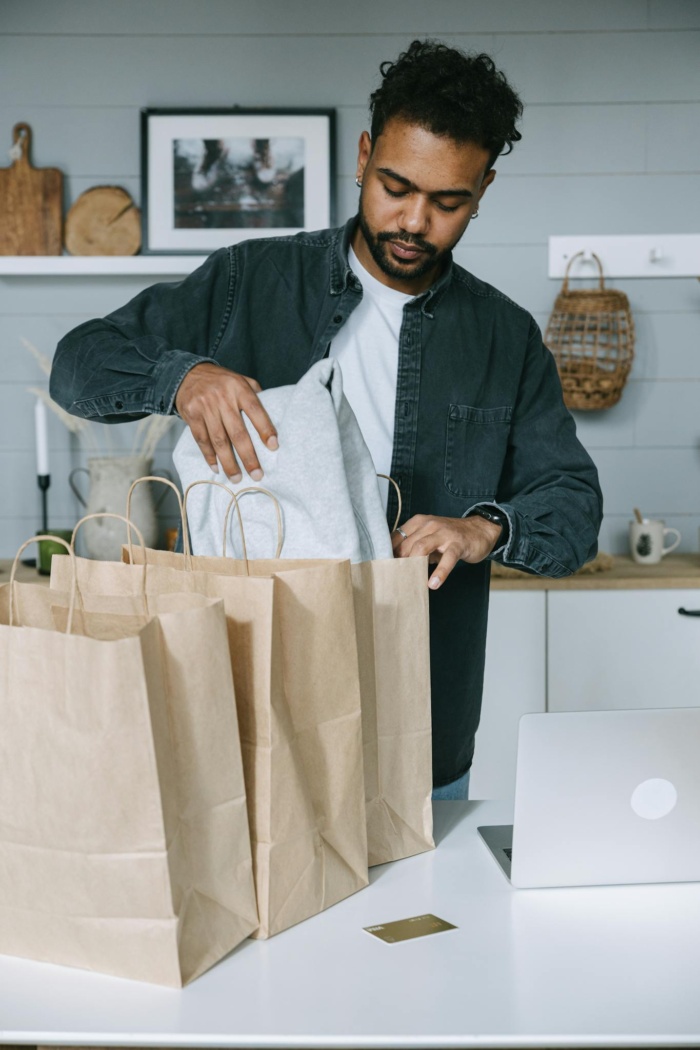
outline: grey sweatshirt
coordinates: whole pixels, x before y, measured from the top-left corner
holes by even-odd
[[[265,476],[258,484],[243,471],[243,480],[235,485],[209,468],[188,427],[178,442],[172,456],[184,490],[193,481],[208,480],[222,482],[234,493],[251,486],[272,492],[280,503],[283,525],[282,558],[347,558],[354,562],[393,557],[391,539],[372,459],[342,388],[342,375],[338,363],[326,358],[313,366],[296,385],[263,390],[259,397],[278,432],[279,450],[269,451],[247,418],[243,417]],[[188,498],[188,521],[194,554],[220,557],[228,501],[226,493],[215,487],[202,485],[193,489]],[[276,511],[272,501],[262,493],[248,493],[240,499],[248,558],[272,558],[276,553],[278,531]],[[226,554],[241,558],[242,550],[237,516],[230,514]]]

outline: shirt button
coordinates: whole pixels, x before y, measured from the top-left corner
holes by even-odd
[[[122,401],[118,400],[115,403],[115,408],[119,410],[123,409],[124,405]]]
[[[333,321],[334,324],[340,324],[343,320],[343,315],[339,314],[338,314],[334,316]]]
[[[161,400],[159,404],[159,408],[160,412],[164,412],[165,410],[165,404],[163,400]]]

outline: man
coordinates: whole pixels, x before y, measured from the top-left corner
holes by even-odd
[[[595,467],[575,436],[574,424],[563,404],[554,362],[533,319],[523,309],[452,262],[451,251],[472,221],[495,174],[495,158],[519,139],[520,101],[487,55],[469,56],[438,43],[415,41],[395,63],[382,63],[382,84],[371,97],[372,129],[361,136],[358,155],[359,215],[342,229],[244,243],[218,251],[182,283],[153,286],[107,318],[82,325],[59,343],[51,381],[52,396],[70,412],[107,423],[135,419],[146,413],[177,411],[190,428],[207,462],[237,482],[242,466],[255,481],[263,476],[241,417],[245,412],[270,449],[278,447],[275,431],[256,395],[261,388],[295,383],[313,363],[330,353],[341,361],[345,389],[379,471],[395,477],[403,496],[403,518],[393,540],[396,557],[430,555],[434,798],[466,797],[482,690],[491,559],[544,575],[565,576],[595,554],[602,502]],[[392,522],[397,500],[388,492],[388,520]]]

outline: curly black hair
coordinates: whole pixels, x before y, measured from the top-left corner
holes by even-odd
[[[390,119],[398,118],[423,127],[435,135],[448,137],[458,142],[475,142],[490,152],[490,168],[499,155],[510,153],[514,144],[522,137],[515,125],[522,115],[523,107],[521,100],[487,54],[469,54],[433,40],[414,40],[395,62],[385,61],[380,66],[382,85],[370,95],[371,137],[374,143]]]

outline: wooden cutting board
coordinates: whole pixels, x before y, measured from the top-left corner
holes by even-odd
[[[31,166],[30,155],[32,136],[31,128],[26,123],[17,123],[13,129],[13,153],[17,155],[9,168],[0,168],[0,255],[60,255],[62,251],[62,172],[54,168],[37,169]]]

